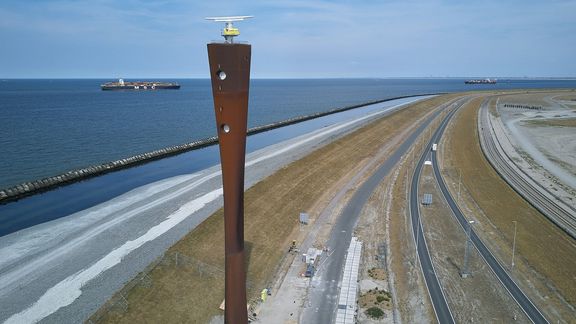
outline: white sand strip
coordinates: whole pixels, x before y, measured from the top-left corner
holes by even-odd
[[[116,248],[91,266],[68,277],[49,289],[34,303],[24,310],[8,318],[7,323],[34,323],[39,321],[60,309],[73,303],[82,294],[81,287],[112,267],[120,263],[123,257],[145,244],[159,237],[202,208],[222,195],[222,189],[218,188],[181,206],[178,210],[171,214],[162,222],[152,227],[143,235]],[[93,238],[99,233],[111,227],[119,225],[127,217],[133,217],[144,210],[149,209],[183,194],[213,178],[221,175],[221,170],[209,174],[180,189],[152,200],[142,206],[126,212],[122,217],[107,222],[88,232],[76,241],[68,242],[61,247],[31,262],[27,268],[33,271],[52,259],[88,240]],[[300,140],[277,150],[248,161],[246,167],[252,166],[258,163],[285,153],[302,145],[339,131],[352,125],[391,111],[422,99],[417,98],[350,121],[332,126],[308,136],[302,136]],[[0,286],[11,283],[25,275],[27,271],[16,271],[3,275],[0,279]],[[148,194],[145,198],[151,198]]]

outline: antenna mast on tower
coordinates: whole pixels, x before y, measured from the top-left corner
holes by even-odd
[[[225,22],[225,27],[222,32],[225,42],[214,42],[207,44],[214,105],[220,152],[222,175],[224,208],[225,254],[225,306],[224,315],[226,324],[248,324],[246,288],[246,274],[244,228],[244,180],[248,106],[250,76],[251,44],[234,43],[233,38],[239,35],[239,30],[231,24],[253,16],[234,16],[232,17],[210,17],[206,19],[218,22]]]
[[[226,43],[233,43],[233,37],[240,35],[239,29],[233,26],[233,22],[238,21],[242,21],[246,19],[253,18],[253,16],[226,16],[222,17],[206,17],[205,19],[214,21],[215,22],[225,22],[225,26],[223,30],[221,35],[225,38]]]

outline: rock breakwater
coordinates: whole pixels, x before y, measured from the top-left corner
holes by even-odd
[[[24,197],[54,189],[61,186],[84,180],[111,172],[139,165],[156,160],[213,145],[218,143],[218,139],[214,136],[185,144],[173,146],[141,154],[118,160],[90,166],[76,170],[72,170],[62,174],[20,184],[15,186],[0,190],[0,205],[20,199]],[[254,127],[248,130],[248,135],[255,134],[278,128],[325,116],[369,105],[381,103],[388,101],[412,97],[434,95],[436,94],[424,94],[420,95],[410,95],[372,101],[354,105],[338,108],[323,112],[297,117],[265,125]]]

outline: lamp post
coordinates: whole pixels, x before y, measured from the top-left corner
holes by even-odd
[[[461,188],[461,169],[458,169],[459,175],[458,190],[457,203],[460,204]]]
[[[238,16],[234,17],[216,17],[207,19],[227,23],[222,33],[226,41],[222,43],[211,43],[207,45],[219,144],[222,174],[224,206],[225,240],[225,323],[248,323],[246,288],[245,254],[244,247],[244,216],[243,211],[244,175],[248,101],[250,73],[251,45],[234,43],[232,38],[239,35],[239,31],[232,26],[232,22],[250,18],[249,16]]]
[[[514,262],[515,250],[516,241],[517,225],[517,221],[514,220],[513,222],[514,224],[514,232],[513,241],[512,254],[511,265],[511,269],[512,271],[515,264]]]
[[[461,277],[463,278],[467,278],[470,274],[468,270],[468,267],[469,253],[471,242],[471,228],[474,223],[475,223],[472,219],[468,222],[467,237],[465,249],[464,262],[463,269],[461,273]]]

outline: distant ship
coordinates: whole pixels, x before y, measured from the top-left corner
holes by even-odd
[[[125,82],[122,78],[117,82],[108,82],[101,85],[101,90],[148,90],[171,89],[180,89],[180,85],[176,83],[172,83],[152,81],[145,81]]]
[[[486,78],[488,79],[477,79],[467,80],[466,79],[465,84],[495,84],[497,83],[496,79],[492,79]]]

